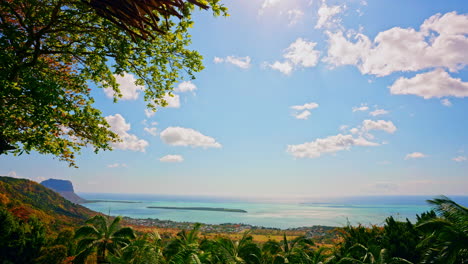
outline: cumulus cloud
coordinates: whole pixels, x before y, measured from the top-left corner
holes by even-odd
[[[314,102],[310,102],[312,103],[307,103],[303,105],[297,105],[291,106],[292,109],[297,110],[304,110],[309,109],[307,110],[315,109],[319,107],[319,104],[318,104]]]
[[[295,113],[293,113],[293,116],[297,119],[303,120],[307,120],[308,118],[311,114],[311,112],[307,110],[304,111]]]
[[[165,95],[164,95],[163,99],[166,101],[167,105],[166,107],[171,108],[179,108],[180,106],[180,99],[179,95],[175,94],[172,94],[172,96],[168,94],[167,94]]]
[[[123,163],[115,163],[107,165],[108,168],[115,168],[124,167],[128,167],[127,164]]]
[[[117,149],[126,150],[145,152],[145,149],[149,144],[146,140],[140,139],[134,134],[130,134],[127,132],[131,129],[131,125],[125,121],[125,120],[119,113],[114,115],[104,117],[110,126],[110,130],[117,134],[121,141],[119,142],[112,143],[112,146]]]
[[[164,143],[171,145],[178,146],[187,146],[209,148],[220,148],[223,146],[214,139],[214,138],[207,136],[195,130],[190,128],[176,127],[168,127],[160,133],[160,137]]]
[[[427,155],[420,152],[414,152],[409,154],[408,153],[405,157],[405,160],[414,159],[424,158],[428,156]]]
[[[453,160],[457,162],[459,162],[468,161],[468,157],[464,156],[458,156],[452,159]]]
[[[371,142],[361,137],[356,138],[351,135],[346,135],[338,134],[338,135],[326,137],[327,138],[319,138],[314,141],[296,145],[287,145],[287,152],[297,158],[319,158],[322,154],[331,153],[335,153],[339,151],[348,150],[355,146],[378,146],[378,143]]]
[[[167,155],[165,156],[164,156],[159,159],[161,162],[172,163],[179,163],[184,161],[184,158],[180,155]]]
[[[282,62],[276,61],[272,64],[267,65],[272,69],[277,70],[284,74],[285,75],[289,75],[291,74],[293,69],[293,65],[289,62]]]
[[[294,68],[309,67],[313,67],[317,65],[319,57],[320,52],[317,50],[315,50],[316,42],[310,42],[305,40],[301,38],[299,38],[286,49],[283,55],[284,61],[282,62],[276,61],[272,64],[268,64],[269,67],[279,71],[286,75],[288,75],[292,72]]]
[[[144,87],[135,84],[136,80],[134,76],[132,74],[124,73],[124,75],[114,75],[116,81],[119,85],[120,92],[122,95],[121,100],[134,100],[138,99],[139,93],[140,91],[144,90]],[[107,97],[112,98],[115,96],[115,92],[113,89],[109,88],[105,88],[104,91]]]
[[[358,107],[354,107],[352,108],[352,112],[364,111],[368,111],[369,110],[369,106],[368,108],[367,104],[362,104]]]
[[[190,81],[185,81],[181,83],[175,88],[176,93],[177,92],[194,92],[197,88],[195,84],[194,84]]]
[[[376,109],[368,114],[371,114],[369,115],[376,117],[374,116],[384,115],[390,113],[386,110],[382,109]]]
[[[376,121],[370,120],[364,120],[362,124],[362,130],[367,132],[369,131],[376,130],[380,130],[393,134],[397,129],[395,125],[394,125],[392,121],[388,121],[380,120]]]
[[[214,59],[214,63],[218,64],[219,63],[229,63],[243,69],[247,69],[251,66],[250,61],[251,63],[251,58],[248,56],[243,57],[233,56],[228,56],[225,58],[215,57]]]
[[[144,112],[146,117],[149,118],[155,115],[157,113],[155,112],[154,111],[149,109],[145,109]]]
[[[385,76],[395,72],[419,71],[425,69],[440,67],[445,68],[453,72],[463,68],[468,62],[468,55],[465,51],[468,47],[468,15],[459,15],[454,11],[443,15],[437,14],[424,21],[419,30],[412,28],[405,28],[395,27],[379,33],[373,40],[364,35],[359,33],[349,37],[345,37],[342,31],[333,32],[327,32],[329,45],[327,57],[323,60],[334,66],[347,65],[356,65],[362,73],[380,76]]]
[[[296,119],[306,120],[311,114],[311,112],[307,110],[309,110],[318,108],[319,106],[317,103],[313,102],[309,103],[305,103],[304,105],[296,105],[289,107],[292,109],[297,111],[292,114]]]
[[[156,136],[157,134],[157,128],[155,127],[146,127],[145,126],[144,131],[151,135]]]
[[[288,10],[287,13],[289,21],[289,25],[291,26],[297,24],[304,15],[304,12],[299,9],[290,9],[292,10]]]
[[[468,97],[468,82],[464,82],[458,78],[452,78],[447,72],[440,68],[438,68],[430,72],[418,74],[412,78],[406,78],[402,77],[398,79],[389,87],[392,94],[402,95],[403,94],[408,95],[408,94],[420,96],[426,99],[433,98],[439,98],[448,96],[461,97]]]
[[[343,11],[343,6],[327,6],[325,0],[323,0],[321,6],[318,10],[318,19],[317,23],[315,27],[317,29],[324,28],[328,28],[339,23],[339,19],[335,18],[336,15]]]
[[[447,107],[453,106],[452,105],[452,104],[450,100],[445,98],[446,99],[443,99],[441,100],[441,104]]]

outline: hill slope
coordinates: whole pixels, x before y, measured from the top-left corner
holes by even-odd
[[[34,216],[38,218],[47,226],[53,230],[57,230],[67,226],[73,226],[82,223],[91,216],[97,213],[82,206],[73,203],[67,200],[55,192],[35,182],[26,179],[22,179],[0,176],[0,206],[4,206],[16,216],[25,219]]]
[[[59,193],[61,196],[73,203],[82,203],[86,202],[86,200],[78,196],[74,191],[73,185],[72,185],[71,181],[66,180],[52,179],[47,179],[49,180],[42,181],[40,184]]]

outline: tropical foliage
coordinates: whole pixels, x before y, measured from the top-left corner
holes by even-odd
[[[284,235],[281,241],[271,240],[264,242],[256,242],[248,231],[237,238],[222,236],[207,238],[200,230],[201,225],[196,223],[191,230],[183,230],[175,235],[160,236],[156,231],[135,231],[129,227],[121,227],[121,217],[112,218],[100,215],[91,218],[83,225],[75,229],[63,229],[60,233],[50,234],[42,223],[33,217],[23,219],[0,205],[0,263],[92,263],[141,264],[145,263],[168,264],[282,264],[287,263],[310,264],[357,264],[361,263],[372,264],[408,264],[427,263],[464,264],[468,263],[467,252],[467,228],[468,210],[445,196],[428,201],[434,206],[434,210],[417,216],[417,223],[413,224],[409,221],[400,222],[391,217],[387,218],[383,226],[348,226],[342,229],[340,238],[334,243],[319,246],[314,243],[313,239],[301,236],[291,238]]]
[[[109,130],[109,126],[99,110],[93,107],[92,87],[113,89],[115,102],[121,95],[115,76],[133,74],[138,85],[144,85],[145,98],[150,108],[166,105],[165,96],[171,92],[174,84],[182,79],[193,79],[195,73],[203,69],[202,56],[196,51],[187,49],[192,39],[187,30],[194,24],[190,16],[197,6],[203,8],[211,7],[215,15],[226,14],[226,8],[218,4],[218,0],[143,0],[139,1],[61,0],[0,0],[0,128],[0,154],[7,153],[19,154],[34,151],[45,154],[52,154],[74,166],[75,155],[82,147],[91,146],[97,151],[110,149],[110,143],[117,141],[117,135]]]

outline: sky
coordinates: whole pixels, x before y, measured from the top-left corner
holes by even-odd
[[[49,155],[0,156],[0,174],[40,181],[50,178],[71,180],[77,192],[207,195],[254,197],[301,197],[357,195],[468,195],[468,52],[468,6],[465,0],[413,0],[342,0],[223,0],[229,11],[230,17],[214,17],[207,11],[195,13],[191,48],[200,51],[206,68],[191,81],[182,81],[175,86],[174,97],[167,98],[169,106],[154,113],[146,109],[142,89],[134,84],[134,77],[130,74],[118,78],[124,98],[113,104],[112,90],[92,89],[96,104],[123,142],[114,145],[114,150],[96,154],[86,148],[77,159],[78,170]]]

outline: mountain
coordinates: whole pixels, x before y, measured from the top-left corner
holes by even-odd
[[[40,183],[44,186],[48,188],[53,190],[58,193],[66,199],[73,203],[82,203],[86,202],[86,200],[78,196],[74,191],[74,189],[71,181],[65,180],[53,179],[49,179],[42,182]]]
[[[54,191],[42,185],[30,180],[0,176],[0,207],[4,207],[18,217],[25,219],[32,217],[36,217],[46,226],[53,230],[59,230],[64,227],[69,226],[74,226],[83,224],[85,220],[98,213],[88,209],[80,205],[72,203]]]

